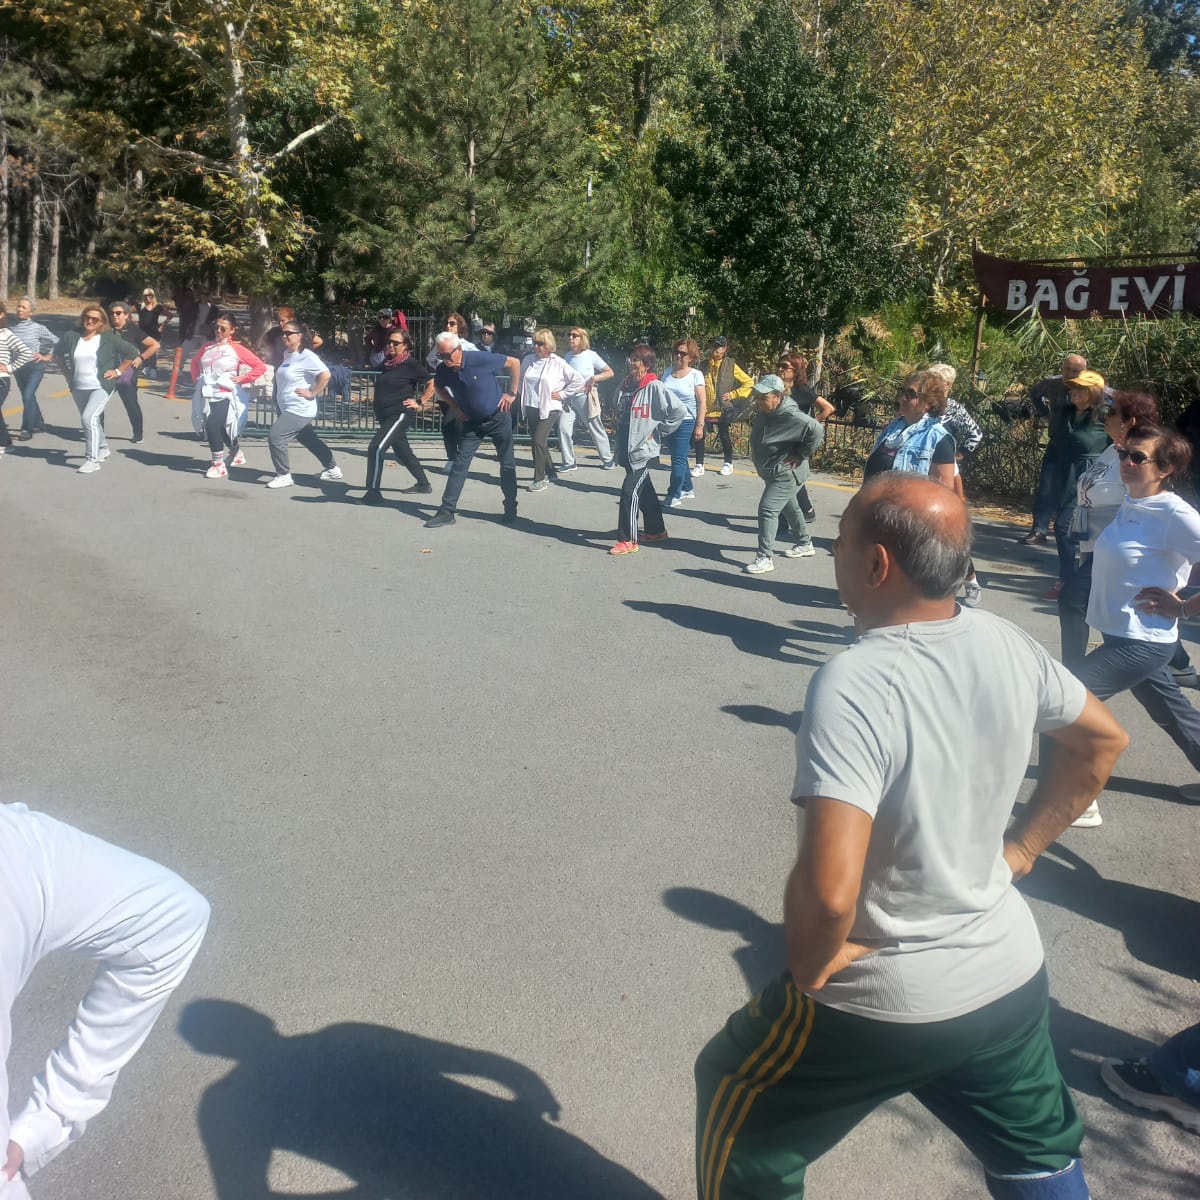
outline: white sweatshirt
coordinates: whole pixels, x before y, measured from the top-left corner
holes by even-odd
[[[6,1064],[11,1050],[11,1010],[36,963],[57,949],[71,950],[97,962],[97,971],[60,1045],[51,1053],[26,1105],[9,1125],[7,1071],[0,1071],[0,1153],[11,1139],[24,1149],[24,1175],[29,1177],[82,1135],[89,1120],[105,1108],[119,1072],[141,1045],[200,947],[210,914],[207,901],[172,871],[19,804],[0,805],[0,1056]],[[0,1198],[14,1200],[27,1194],[20,1175],[7,1184],[0,1171]]]

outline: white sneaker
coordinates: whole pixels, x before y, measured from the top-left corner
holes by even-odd
[[[1076,820],[1072,823],[1072,827],[1081,828],[1095,828],[1104,824],[1097,802],[1093,801]]]
[[[695,494],[694,490],[689,489],[680,493],[680,499],[691,499],[695,498]]]
[[[224,460],[217,460],[212,462],[206,473],[206,477],[211,479],[228,477],[228,472]]]
[[[816,556],[815,546],[810,542],[796,544],[783,552],[783,556],[787,558],[799,558]]]
[[[282,475],[278,475],[266,483],[267,488],[281,488],[288,487],[293,485],[293,479],[290,473]]]
[[[744,568],[744,573],[755,574],[759,574],[773,571],[774,567],[773,559],[768,556],[758,555],[755,560]]]
[[[77,473],[87,474],[96,472],[101,469],[101,465],[100,461],[93,459],[88,459],[77,469]]]
[[[244,466],[246,463],[245,455],[240,449],[230,461],[229,465],[236,466]]]
[[[964,582],[963,587],[964,591],[962,599],[962,603],[968,607],[976,607],[981,603],[982,595],[982,587],[975,578]]]
[[[723,476],[730,476],[733,472],[733,464],[729,462],[725,462],[720,469],[719,474]]]
[[[319,478],[326,481],[338,481],[343,479],[343,474],[341,468],[335,464],[326,470],[322,471]]]
[[[100,448],[99,455],[99,461],[102,462],[106,460],[110,455],[110,448],[106,445]]]
[[[669,501],[668,507],[673,508],[682,507],[682,500],[679,498],[674,498]]]
[[[705,467],[702,465],[696,465],[691,470],[691,475],[694,477],[702,477],[705,473]]]

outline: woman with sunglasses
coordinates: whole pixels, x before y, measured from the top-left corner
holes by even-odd
[[[132,434],[131,440],[135,444],[143,442],[144,420],[138,397],[137,367],[130,367],[116,379],[116,391],[124,406],[130,422]],[[113,330],[121,337],[132,337],[136,333],[140,336],[140,330],[133,321],[130,306],[121,301],[110,306],[109,312]],[[159,349],[160,344],[153,336],[140,337],[142,362],[151,361]]]
[[[240,466],[246,462],[238,440],[241,416],[246,407],[240,389],[265,375],[266,365],[237,337],[238,327],[234,317],[222,313],[215,322],[215,340],[204,344],[193,359],[189,368],[196,387],[192,418],[208,442],[211,453],[211,464],[205,473],[207,478],[227,478],[226,446],[231,456],[229,465]]]
[[[307,328],[288,321],[282,329],[285,351],[283,362],[276,373],[278,415],[268,434],[269,449],[276,474],[265,486],[275,489],[292,486],[294,481],[290,472],[288,447],[291,440],[297,440],[314,454],[322,464],[321,481],[336,481],[344,478],[332,452],[311,426],[318,413],[317,396],[326,388],[331,372],[311,348],[311,336]]]
[[[538,328],[533,334],[533,352],[525,357],[521,364],[521,405],[530,435],[533,457],[534,477],[528,491],[535,493],[547,490],[550,479],[556,478],[547,440],[559,422],[566,399],[584,394],[587,385],[584,377],[556,353],[556,340],[550,328]]]
[[[562,459],[561,471],[569,472],[577,469],[572,436],[577,418],[585,423],[600,458],[603,470],[614,470],[615,464],[608,435],[603,422],[598,384],[614,378],[614,371],[601,356],[591,349],[589,331],[581,327],[573,327],[568,334],[568,351],[564,360],[585,379],[585,394],[573,397],[564,406],[559,425],[559,436]]]
[[[679,507],[684,499],[695,498],[689,464],[689,453],[693,442],[702,442],[706,417],[707,393],[704,375],[693,365],[700,357],[700,348],[693,339],[678,340],[673,347],[673,369],[662,378],[663,387],[682,403],[687,416],[668,438],[671,460],[671,470],[666,499],[668,507]]]
[[[143,338],[152,338],[157,344],[161,343],[162,333],[173,317],[172,310],[158,303],[154,289],[146,288],[143,293],[142,303],[137,310],[137,324]],[[147,379],[156,380],[158,375],[156,364],[156,353],[151,353],[144,358],[142,372]]]
[[[414,477],[415,484],[404,491],[420,494],[431,494],[432,487],[422,465],[415,455],[408,440],[408,430],[421,407],[417,397],[432,377],[423,362],[412,354],[414,344],[410,333],[394,326],[385,345],[385,356],[375,380],[373,406],[379,427],[368,448],[366,489],[361,501],[366,504],[379,504],[383,502],[381,486],[385,454],[389,448]]]
[[[953,490],[955,462],[955,445],[953,437],[940,420],[945,410],[948,390],[943,379],[928,370],[908,374],[897,393],[898,416],[881,431],[865,464],[864,480],[887,470],[908,471],[926,475]]]
[[[101,417],[121,373],[132,367],[141,367],[142,360],[138,347],[113,332],[103,309],[97,305],[88,305],[81,311],[79,328],[65,333],[54,351],[79,411],[86,444],[86,459],[78,469],[79,473],[89,474],[98,471],[109,453]]]
[[[1200,612],[1200,596],[1184,602],[1180,594],[1188,583],[1192,566],[1200,560],[1200,514],[1174,491],[1175,482],[1186,478],[1192,453],[1183,437],[1156,424],[1139,422],[1125,433],[1125,446],[1115,449],[1126,497],[1095,543],[1092,558],[1092,580],[1086,623],[1101,634],[1103,644],[1084,658],[1076,676],[1102,701],[1128,689],[1188,759],[1192,767],[1200,773],[1200,713],[1182,693],[1169,666],[1178,643],[1178,621]],[[1097,804],[1093,804],[1075,824],[1090,828],[1102,824]],[[1181,799],[1200,800],[1200,783],[1179,788]]]

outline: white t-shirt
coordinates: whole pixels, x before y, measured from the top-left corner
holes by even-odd
[[[97,358],[101,337],[97,335],[89,339],[80,338],[76,344],[73,353],[74,375],[73,386],[81,390],[93,390],[103,387],[98,377]]]
[[[549,368],[552,374],[559,372],[559,366],[553,363],[553,357],[539,358],[535,355],[529,355],[522,361],[521,376],[521,385],[522,407],[539,409],[539,388],[543,374]],[[548,411],[560,411],[563,406],[561,401],[547,400]]]
[[[1200,514],[1172,491],[1141,499],[1126,497],[1111,524],[1102,533],[1094,547],[1092,584],[1087,616],[1088,625],[1104,634],[1143,641],[1166,643],[1177,641],[1177,622],[1163,616],[1134,610],[1134,598],[1142,588],[1157,586],[1176,592],[1188,583],[1191,565],[1200,560]]]
[[[960,609],[954,619],[875,629],[823,666],[810,682],[797,744],[797,770],[792,798],[826,797],[853,805],[872,816],[873,824],[851,940],[886,943],[883,948],[854,962],[812,995],[823,1004],[886,1021],[923,1024],[969,1013],[1005,995],[1032,978],[1044,959],[1036,925],[1003,857],[1003,837],[1027,766],[1032,734],[1067,726],[1080,717],[1087,696],[1083,686],[1022,629],[989,613]]]
[[[1120,505],[1126,497],[1126,489],[1120,478],[1120,462],[1115,446],[1111,445],[1077,478],[1077,514],[1074,520],[1082,522],[1080,527],[1087,535],[1079,541],[1079,550],[1084,553],[1092,552],[1097,538],[1115,517]]]
[[[661,381],[668,390],[683,402],[691,418],[696,419],[697,413],[696,388],[704,386],[704,377],[700,371],[694,368],[689,370],[687,374],[681,377],[677,377],[669,371],[661,377]]]
[[[318,378],[327,368],[320,358],[309,348],[285,354],[284,361],[276,370],[277,387],[276,396],[280,411],[311,419],[317,417],[318,407],[316,397],[300,397],[296,392],[297,388],[311,389]]]
[[[566,355],[565,360],[569,365],[586,379],[590,379],[608,368],[606,361],[590,348]]]

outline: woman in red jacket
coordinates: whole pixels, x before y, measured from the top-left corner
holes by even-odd
[[[246,346],[235,339],[238,324],[229,314],[222,314],[217,320],[215,328],[216,340],[205,344],[191,362],[191,374],[197,386],[197,402],[212,455],[212,462],[206,473],[207,478],[226,478],[228,473],[225,459],[227,446],[231,454],[230,465],[239,466],[245,462],[238,440],[239,419],[245,405],[238,389],[262,377],[266,370],[265,364]]]

